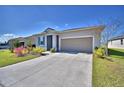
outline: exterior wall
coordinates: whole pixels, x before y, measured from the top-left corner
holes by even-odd
[[[43,48],[47,49],[47,37],[48,35],[52,35],[53,39],[53,42],[52,40],[53,44],[52,47],[56,49],[57,49],[56,42],[57,44],[56,39],[56,35],[59,35],[59,50],[61,50],[61,40],[67,38],[79,38],[92,37],[93,39],[93,51],[96,46],[98,46],[96,47],[100,46],[100,36],[101,32],[92,30],[87,30],[85,31],[80,31],[66,32],[58,34],[54,33],[46,33],[45,35],[41,35],[41,36],[45,36],[45,45],[41,45],[39,46],[38,43],[38,39],[36,39],[36,46],[37,46],[40,47],[45,47]]]
[[[46,35],[40,35],[42,36],[37,36],[35,40],[35,43],[37,47],[42,47],[46,49],[47,47],[47,39]],[[43,45],[39,45],[38,42],[38,37],[42,37],[45,36],[45,44]]]
[[[24,42],[24,46],[27,46],[29,41],[31,41],[32,45],[36,45],[36,39],[38,39],[34,36],[35,37],[30,37],[18,39],[16,39],[20,41],[18,42]]]
[[[47,49],[47,37],[48,35],[52,35],[53,40],[52,43],[53,41],[52,46],[53,48],[57,49],[57,44],[56,40],[57,42],[56,38],[57,40],[56,36],[58,35],[59,37],[59,50],[61,50],[61,41],[62,39],[71,38],[79,38],[92,37],[93,39],[93,50],[97,45],[97,47],[100,46],[100,37],[101,31],[91,30],[84,30],[86,31],[82,30],[84,31],[80,30],[76,30],[78,31],[72,31],[59,33],[59,34],[53,32],[49,32],[49,31],[41,35],[26,37],[28,38],[19,38],[20,43],[21,42],[25,42],[25,46],[26,46],[28,41],[31,40],[32,42],[32,44],[34,44],[38,47],[42,47],[46,49]],[[41,36],[45,36],[45,44],[43,45],[39,45],[38,42],[38,37],[43,37]]]
[[[43,36],[45,36],[45,45],[38,45],[38,38],[37,36],[36,42],[36,46],[45,48],[47,51],[47,37],[48,35],[52,35],[52,47],[56,49],[57,48],[56,43],[56,35],[58,34],[52,33],[48,33],[44,35],[40,35]],[[40,37],[40,36],[39,35],[39,37]]]
[[[19,40],[19,42],[26,42],[24,38],[14,38],[16,39],[12,39],[8,41],[9,43],[10,48],[14,47],[13,42],[14,44],[15,40]],[[26,44],[25,45],[26,47]]]
[[[124,38],[123,41],[123,45],[121,45],[121,39],[117,40],[109,41],[108,46],[110,48],[120,48],[124,49]]]
[[[45,34],[45,45],[44,47],[47,51],[47,36]]]
[[[52,47],[56,49],[57,48],[56,43],[57,43],[56,40],[56,33],[55,35],[54,33],[53,37],[52,41],[53,39],[53,43]]]
[[[59,41],[59,46],[60,44],[59,49],[60,51],[61,49],[61,40],[67,38],[80,38],[85,37],[83,38],[88,37],[93,37],[93,50],[97,45],[97,47],[100,46],[100,32],[98,31],[88,30],[86,31],[79,31],[75,32],[77,31],[73,32],[66,32],[59,35],[60,36]]]

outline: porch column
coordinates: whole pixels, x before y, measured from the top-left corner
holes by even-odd
[[[57,49],[56,42],[57,41],[56,38],[57,40],[56,35],[52,35],[52,39],[53,37],[52,41],[53,43],[52,44],[52,48],[53,48]]]
[[[59,51],[61,51],[61,37],[59,37]]]
[[[47,51],[47,35],[45,35],[45,48]]]

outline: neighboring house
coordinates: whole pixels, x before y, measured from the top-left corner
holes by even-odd
[[[108,47],[111,48],[120,48],[124,49],[124,35],[116,37],[115,37],[110,40],[109,39]]]
[[[35,42],[36,44],[36,39],[37,39],[35,35],[31,35],[33,36],[26,37],[22,37],[11,39],[8,41],[10,46],[13,46],[13,44],[15,40],[19,40],[21,46],[27,46],[27,45],[31,40],[32,45],[36,45]]]
[[[8,49],[9,48],[9,44],[7,43],[1,43],[0,45],[0,49]]]
[[[102,30],[103,32],[104,26],[94,26],[92,27],[78,28],[70,29],[62,31],[56,31],[56,30],[51,28],[47,28],[46,30],[39,34],[34,35],[32,36],[34,39],[34,44],[38,47],[43,47],[47,50],[49,51],[51,48],[55,48],[58,51],[75,52],[93,52],[94,48],[100,46],[100,41],[101,37],[100,37]],[[25,46],[25,40],[23,40],[20,42],[24,41],[23,42]],[[23,39],[25,39],[24,37]]]

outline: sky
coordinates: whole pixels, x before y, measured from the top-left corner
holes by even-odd
[[[70,6],[48,6],[42,5],[40,6],[0,6],[0,36],[9,36],[9,35],[14,37],[17,36],[30,36],[30,35],[39,33],[43,31],[48,27],[55,29],[59,31],[66,29],[82,27],[99,25],[100,24],[100,20],[104,21],[108,21],[111,18],[117,18],[123,22],[124,24],[124,6],[83,6],[85,5],[79,6],[74,6],[68,5]],[[122,28],[119,32],[118,30],[118,34],[124,33],[124,31]]]

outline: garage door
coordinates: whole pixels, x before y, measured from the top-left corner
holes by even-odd
[[[76,38],[62,39],[61,42],[61,50],[67,52],[86,52],[91,53],[92,51],[93,42],[93,38],[92,37],[89,37],[85,38]]]

